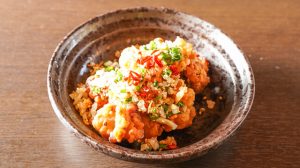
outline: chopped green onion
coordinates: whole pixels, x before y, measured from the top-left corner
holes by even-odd
[[[133,102],[132,101],[132,97],[128,97],[130,98],[126,98],[125,101],[127,103]]]
[[[142,86],[136,86],[135,89],[136,91],[140,91],[141,87]]]
[[[164,104],[163,106],[164,112],[167,112],[168,110],[168,105]]]
[[[165,69],[163,72],[163,76],[166,75],[166,76],[170,76],[172,73],[173,72],[169,69]]]
[[[146,69],[145,68],[141,68],[141,73],[143,77],[146,73]]]
[[[162,55],[162,59],[165,60],[172,58],[170,57],[172,56],[164,52],[162,52],[161,55]]]
[[[162,52],[161,54],[162,56],[162,60],[168,65],[172,64],[171,55],[167,54],[169,53]]]
[[[159,144],[159,148],[164,149],[168,148],[167,147],[167,145],[165,144]]]
[[[154,81],[153,85],[154,87],[158,87],[158,81]]]
[[[159,95],[155,98],[156,101],[161,99],[162,97],[163,96]]]
[[[123,76],[123,74],[119,71],[117,71],[117,76],[115,80],[114,81],[114,82],[118,82],[122,80]]]
[[[94,86],[92,86],[91,89],[92,93],[95,94],[99,94],[101,92],[101,88]]]
[[[126,93],[126,89],[121,89],[120,92],[122,93]]]
[[[180,107],[183,107],[184,105],[185,104],[181,101],[176,104]]]
[[[166,114],[166,118],[168,118],[174,114],[170,112],[169,112],[167,113]]]
[[[152,50],[157,49],[156,43],[153,41],[152,40],[149,44],[150,46],[151,51]]]
[[[174,47],[172,48],[170,48],[167,53],[163,52],[161,53],[162,57],[162,59],[168,64],[166,65],[170,65],[172,64],[176,61],[182,60],[181,59],[182,55],[180,49],[181,48]]]
[[[148,49],[146,45],[144,45],[144,50],[148,50]]]
[[[114,67],[110,66],[106,66],[105,69],[106,72],[110,72],[110,71],[114,70]]]
[[[181,58],[181,53],[180,48],[174,47],[175,48],[171,48],[169,51],[170,56],[171,54],[171,60],[174,61],[179,61]]]

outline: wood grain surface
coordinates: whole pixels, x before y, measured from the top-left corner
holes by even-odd
[[[216,1],[176,0],[170,1],[164,0],[156,1],[152,0],[134,1],[125,0],[121,1],[88,0],[84,1],[42,0],[27,0],[22,1],[12,0],[0,0],[0,120],[0,167],[120,167],[124,168],[131,167],[209,167],[213,168],[234,167],[300,167],[300,1],[295,0],[267,1],[256,0],[240,1]],[[216,150],[202,157],[182,163],[170,165],[148,165],[128,162],[115,159],[93,150],[71,134],[59,121],[54,114],[48,99],[46,84],[46,78],[48,63],[55,47],[64,36],[75,27],[92,17],[112,10],[136,6],[164,6],[186,12],[204,19],[220,28],[234,40],[249,57],[254,71],[256,82],[256,97],[251,111],[245,122],[236,134]]]

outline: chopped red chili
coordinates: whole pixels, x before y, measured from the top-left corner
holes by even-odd
[[[141,81],[141,75],[133,71],[130,71],[129,75],[133,80],[137,81]]]
[[[143,65],[145,63],[149,61],[152,57],[151,56],[148,56],[138,59],[138,63]]]
[[[148,102],[144,102],[146,103],[144,104],[147,109],[149,107],[149,103]]]
[[[129,76],[124,78],[124,80],[128,81],[127,80],[129,81],[127,82],[132,82],[132,84],[137,85],[141,82],[142,78],[143,77],[139,74],[133,71],[130,71],[129,74]]]
[[[168,149],[176,149],[177,147],[178,146],[174,144],[170,144],[169,146],[168,144]]]
[[[173,65],[170,66],[170,70],[172,71],[172,74],[177,75],[179,74],[179,71],[177,67],[173,64]]]
[[[160,67],[163,67],[163,65],[161,61],[161,60],[158,59],[159,54],[160,56],[160,52],[159,50],[155,50],[150,54],[153,56],[148,56],[138,59],[137,62],[138,63],[142,65],[147,64],[145,65],[147,69],[149,69],[153,67],[154,67],[155,63]]]
[[[154,59],[157,65],[162,68],[163,66],[162,62],[160,62],[162,61],[158,59],[158,56],[154,56]]]
[[[148,69],[154,66],[155,63],[153,59],[152,60],[152,56],[147,56],[143,58],[137,60],[137,64],[138,63],[142,65],[146,64],[146,68],[148,68]]]
[[[146,64],[146,68],[149,69],[153,67],[154,67],[155,63],[153,59],[150,59]]]

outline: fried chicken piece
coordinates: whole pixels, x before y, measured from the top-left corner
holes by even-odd
[[[193,106],[195,98],[195,91],[193,89],[189,88],[188,88],[186,93],[184,95],[181,100],[185,105],[189,107],[189,106]]]
[[[142,114],[141,117],[142,117],[142,121],[144,124],[144,132],[145,136],[143,137],[148,138],[150,138],[160,136],[162,133],[163,129],[162,125],[154,121],[151,121],[148,115],[149,114]]]
[[[144,123],[142,121],[142,117],[141,119],[140,113],[136,112],[137,108],[134,104],[128,104],[126,108],[130,115],[130,121],[131,121],[127,129],[126,134],[124,138],[130,143],[132,143],[136,140],[138,140],[144,138]]]
[[[97,113],[93,119],[92,124],[94,128],[98,131],[103,138],[108,139],[109,139],[110,135],[110,133],[114,130],[115,124],[115,112],[116,106],[111,104],[107,104],[105,105],[97,111]]]
[[[177,124],[177,128],[175,129],[183,129],[192,125],[192,122],[194,118],[196,115],[196,111],[194,106],[193,106],[195,98],[195,93],[193,89],[189,88],[188,88],[187,92],[184,95],[181,100],[184,104],[185,106],[181,109],[182,113],[171,116],[170,119],[171,120],[176,124]]]
[[[182,113],[175,115],[169,118],[176,124],[177,124],[177,128],[175,129],[183,129],[192,125],[192,122],[194,118],[196,115],[196,111],[194,106],[189,106],[191,107],[187,107],[187,109]]]
[[[96,115],[93,120],[93,125],[95,129],[99,132],[102,137],[108,140],[113,143],[121,142],[123,140],[127,140],[130,144],[136,140],[142,139],[144,136],[144,125],[141,118],[140,114],[136,112],[136,108],[135,105],[131,104],[118,106],[110,104],[105,104],[102,108],[98,110]]]
[[[196,94],[201,92],[207,85],[210,81],[210,79],[207,73],[208,73],[208,66],[209,64],[207,60],[205,59],[197,58],[189,64],[186,68],[185,75],[187,78],[188,83],[189,83],[196,93]]]

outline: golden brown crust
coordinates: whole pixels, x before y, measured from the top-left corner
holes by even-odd
[[[188,83],[189,83],[196,93],[196,94],[201,92],[207,85],[210,81],[210,79],[208,75],[208,64],[207,60],[199,58],[200,59],[195,59],[195,61],[191,62],[186,68],[185,75],[187,78]]]
[[[142,119],[142,120],[145,126],[144,127],[144,137],[147,138],[155,137],[160,136],[163,130],[162,125],[154,121],[151,121],[148,115],[147,114],[143,114],[141,115]]]
[[[193,89],[189,88],[181,100],[184,104],[186,106],[181,109],[182,113],[178,114],[175,115],[170,118],[173,122],[177,124],[177,128],[175,129],[183,129],[192,125],[192,122],[194,118],[196,115],[196,111],[194,106],[193,106],[195,98],[195,93]]]

